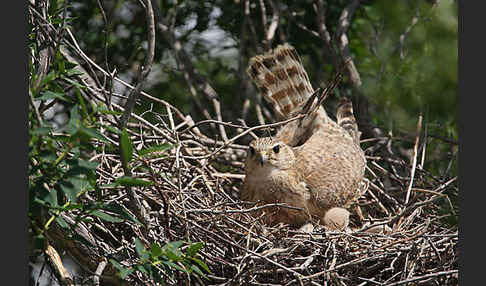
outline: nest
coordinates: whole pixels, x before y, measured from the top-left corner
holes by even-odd
[[[204,242],[198,257],[206,263],[211,272],[205,273],[206,279],[196,275],[180,274],[166,277],[161,269],[161,275],[170,285],[186,280],[194,285],[410,285],[426,283],[433,285],[458,285],[457,245],[458,239],[457,224],[447,224],[447,219],[456,213],[446,194],[457,191],[456,178],[449,179],[439,178],[424,170],[417,137],[411,164],[393,151],[393,147],[400,139],[385,137],[363,140],[362,146],[366,146],[367,167],[364,193],[352,208],[352,232],[329,232],[317,224],[311,234],[283,225],[269,227],[252,214],[264,207],[241,201],[238,194],[244,175],[243,164],[247,146],[234,143],[237,139],[265,126],[249,127],[226,124],[225,128],[240,132],[225,142],[204,135],[198,128],[222,125],[215,121],[203,121],[195,124],[189,116],[184,115],[168,103],[158,102],[165,105],[167,112],[159,115],[159,124],[150,124],[140,116],[134,116],[136,123],[129,123],[129,133],[135,149],[141,150],[170,143],[172,148],[142,156],[136,155],[131,164],[133,177],[153,182],[151,186],[130,188],[135,196],[130,196],[124,187],[108,187],[102,190],[103,202],[119,204],[129,213],[144,222],[144,226],[129,221],[112,223],[94,218],[96,227],[87,226],[83,236],[97,246],[93,249],[70,243],[65,247],[76,260],[94,270],[105,257],[116,257],[126,268],[137,262],[135,238],[140,239],[148,249],[153,242],[162,245],[174,241]],[[100,162],[97,172],[99,185],[110,185],[123,175],[123,170],[116,150],[111,153],[95,154],[92,158]],[[152,280],[147,273],[136,271],[124,278],[131,284],[145,284]],[[117,135],[104,130],[104,135],[117,146]],[[102,274],[116,276],[116,272],[112,267]],[[141,210],[134,207],[133,198],[141,202]],[[64,234],[58,233],[52,236],[65,241]],[[83,200],[94,200],[87,195]]]
[[[367,168],[363,193],[352,208],[352,232],[328,232],[317,224],[312,232],[303,232],[285,225],[269,227],[253,215],[265,206],[240,201],[239,191],[244,175],[243,168],[246,146],[241,139],[259,129],[275,127],[283,122],[248,128],[245,123],[233,124],[222,122],[219,103],[209,89],[208,100],[215,104],[218,119],[197,122],[168,103],[143,92],[141,96],[156,109],[132,115],[127,130],[136,151],[129,167],[131,176],[151,183],[144,186],[124,186],[116,184],[126,173],[120,159],[117,133],[105,126],[119,126],[112,113],[100,115],[100,131],[109,142],[92,141],[103,151],[90,155],[92,161],[98,161],[96,184],[101,188],[82,194],[80,205],[104,204],[124,213],[123,219],[89,214],[75,208],[60,214],[64,225],[57,220],[49,227],[47,238],[55,247],[49,246],[46,251],[60,273],[64,271],[54,248],[65,250],[85,271],[85,276],[78,284],[102,284],[155,285],[158,279],[170,285],[412,285],[458,285],[458,224],[449,220],[457,217],[455,208],[449,199],[450,194],[457,195],[456,177],[439,177],[424,169],[425,140],[415,137],[413,153],[408,159],[398,154],[396,147],[405,139],[388,136],[380,136],[362,141],[362,147],[366,148]],[[149,249],[154,243],[161,246],[178,241],[187,242],[179,245],[182,250],[188,250],[188,242],[203,242],[203,247],[198,250],[198,258],[208,266],[209,272],[198,268],[204,275],[198,275],[197,271],[184,271],[185,264],[176,261],[169,270],[154,263],[151,273],[135,266],[151,262],[141,258],[141,248]],[[111,92],[100,88],[93,79],[93,70],[136,91],[142,90],[140,84],[135,88],[103,70],[81,51],[76,52],[90,68],[86,69],[61,46],[57,51],[80,68],[79,83],[86,87],[80,93],[88,103],[109,103],[107,108],[116,112],[124,111],[123,107],[111,101]],[[71,49],[80,49],[68,27],[65,33],[58,32],[45,39],[57,39],[64,34]],[[188,68],[190,61],[180,48],[175,47],[177,58],[184,58],[185,75],[193,76],[193,71]],[[263,117],[261,109],[257,109],[257,117]],[[56,28],[50,24],[43,32]],[[61,284],[72,285],[63,279]],[[201,132],[205,127],[212,132]],[[159,120],[147,120],[149,116]]]

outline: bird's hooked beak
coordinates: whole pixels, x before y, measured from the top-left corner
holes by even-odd
[[[260,163],[262,167],[264,164],[265,163],[268,161],[268,156],[265,154],[258,154],[258,160]]]

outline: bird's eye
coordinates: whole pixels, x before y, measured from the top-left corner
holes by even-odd
[[[275,153],[279,153],[280,149],[279,145],[275,145],[273,148],[273,150]]]
[[[254,155],[255,153],[255,149],[253,147],[249,147],[249,148],[251,155]]]

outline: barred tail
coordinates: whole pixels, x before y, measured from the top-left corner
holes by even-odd
[[[359,131],[353,111],[352,102],[346,97],[342,97],[339,102],[336,114],[337,121],[338,125],[339,125],[347,131],[358,145],[360,140],[361,132]]]
[[[266,100],[273,105],[275,111],[285,118],[289,118],[297,112],[308,99],[313,94],[314,90],[311,85],[307,74],[295,49],[288,44],[280,45],[275,49],[263,55],[258,55],[250,59],[250,63],[247,72],[250,77]]]

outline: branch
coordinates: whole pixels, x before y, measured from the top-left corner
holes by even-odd
[[[358,72],[351,57],[349,46],[349,41],[346,34],[350,25],[353,16],[356,10],[360,6],[359,0],[350,0],[350,3],[343,10],[341,14],[339,19],[336,33],[336,37],[338,40],[338,45],[341,57],[343,61],[349,76],[352,84],[354,88],[359,88],[362,83]]]
[[[177,62],[181,67],[184,72],[184,77],[194,98],[196,99],[196,92],[193,84],[198,88],[207,99],[212,102],[218,120],[222,121],[221,109],[220,104],[219,97],[213,87],[209,83],[195,68],[189,56],[183,48],[181,43],[175,36],[172,29],[170,29],[158,7],[156,1],[152,0],[152,4],[157,18],[157,27],[160,31],[162,36],[169,45],[174,52],[175,50],[175,58]],[[223,125],[219,125],[219,131],[222,138],[226,141],[228,137],[227,136]],[[202,106],[203,114],[205,110],[207,119],[212,119],[207,112]]]
[[[419,115],[419,118],[417,124],[417,131],[414,148],[413,151],[412,164],[412,168],[411,172],[409,185],[407,189],[406,197],[405,201],[405,205],[408,204],[412,187],[414,178],[417,160],[418,148],[419,143],[420,133],[422,126],[422,115]]]
[[[457,274],[458,272],[457,268],[456,270],[443,271],[427,274],[421,276],[417,276],[409,278],[410,279],[403,280],[389,284],[386,285],[390,286],[393,286],[398,285],[407,284],[411,282],[425,279],[435,277],[444,275],[448,275]]]
[[[58,253],[51,245],[48,245],[45,251],[45,253],[47,256],[49,262],[54,270],[56,277],[58,277],[60,284],[64,286],[67,285],[72,286],[70,285],[75,285],[72,278],[67,270],[66,270]]]
[[[125,109],[119,123],[121,129],[125,128],[129,118],[132,112],[137,98],[143,85],[143,84],[151,69],[153,61],[155,49],[155,31],[154,16],[151,1],[149,0],[144,0],[146,5],[145,9],[147,14],[147,27],[149,31],[149,35],[148,52],[143,66],[140,67],[137,78],[137,83],[134,89],[131,90],[124,108]]]
[[[106,259],[103,259],[99,264],[97,268],[93,277],[93,284],[97,286],[101,285],[100,284],[100,279],[99,279],[108,263]]]
[[[119,127],[121,131],[126,127],[129,119],[134,108],[135,103],[144,82],[150,72],[153,62],[155,47],[155,29],[153,9],[150,0],[145,0],[146,7],[145,8],[147,16],[147,26],[149,33],[148,53],[145,59],[144,65],[140,67],[137,78],[137,83],[134,89],[131,90],[124,108],[124,112],[119,121]],[[137,197],[131,187],[127,186],[126,191],[130,201],[133,210],[137,218],[148,228],[148,215],[146,210]],[[131,176],[131,171],[127,164],[122,164],[126,176]],[[119,148],[120,152],[120,156],[124,161],[122,148]],[[119,136],[119,146],[121,146],[122,136]]]
[[[272,19],[267,31],[266,36],[266,40],[267,42],[270,46],[275,34],[275,32],[278,26],[280,13],[278,4],[277,4],[272,0],[268,0],[269,3],[272,8],[273,13],[272,15]]]
[[[335,67],[339,67],[338,61],[338,57],[335,49],[332,43],[331,37],[325,23],[325,12],[324,7],[323,0],[317,0],[315,4],[313,5],[317,15],[317,22],[319,38],[321,38],[323,44],[330,53],[330,57]]]
[[[264,0],[259,0],[259,5],[261,9],[261,14],[263,31],[266,36],[268,33],[268,29],[266,13],[266,9],[265,5]],[[266,38],[263,41],[264,45],[266,50],[269,50],[271,47],[268,42],[268,41],[265,40]]]
[[[69,28],[65,28],[70,38],[73,42],[73,44],[68,43],[79,55],[83,59],[89,64],[101,72],[105,75],[111,77],[116,81],[126,87],[130,89],[135,89],[135,86],[128,83],[117,77],[113,77],[113,75],[103,69],[83,52]],[[61,48],[61,53],[71,62],[77,65],[77,67],[82,73],[83,79],[86,80],[89,86],[94,93],[103,101],[103,96],[96,88],[97,86],[95,82],[88,73],[79,62],[79,61],[72,57],[70,53],[67,49]],[[143,91],[140,91],[140,94],[147,98],[151,100],[165,105],[169,107],[183,120],[187,117],[175,107],[168,102],[158,98],[152,96]]]
[[[184,156],[184,158],[189,159],[206,159],[214,155],[226,147],[226,146],[240,138],[252,132],[252,131],[267,128],[283,125],[289,122],[300,119],[306,116],[305,114],[301,114],[287,120],[274,123],[270,124],[265,124],[252,127],[242,132],[235,136],[230,139],[224,144],[211,153],[203,156]]]

